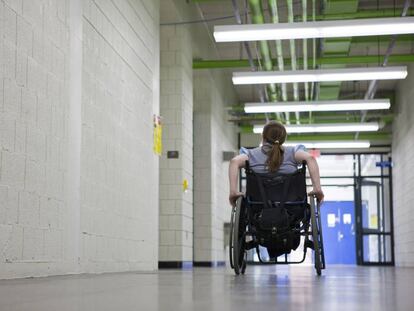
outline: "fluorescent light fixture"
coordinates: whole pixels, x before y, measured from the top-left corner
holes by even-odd
[[[299,112],[322,111],[344,111],[367,110],[384,110],[390,108],[390,99],[375,99],[373,100],[346,100],[324,101],[312,101],[276,103],[245,103],[244,109],[246,113],[265,113],[288,112]]]
[[[345,81],[381,80],[405,79],[407,75],[407,66],[391,66],[389,67],[373,67],[351,68],[306,70],[286,71],[234,72],[233,75],[233,84],[237,85],[252,84],[284,83],[305,82]]]
[[[339,132],[359,132],[378,131],[380,125],[376,122],[370,122],[368,123],[345,123],[323,124],[305,124],[289,125],[285,125],[286,130],[288,134],[299,133],[316,133]],[[261,134],[263,130],[263,125],[254,125],[253,132],[257,134]]]
[[[287,146],[295,146],[299,144],[303,144],[308,149],[341,149],[350,148],[348,149],[355,148],[369,148],[370,146],[370,142],[368,141],[354,141],[350,140],[352,141],[314,141],[292,142],[287,142],[282,145]]]
[[[377,18],[349,20],[340,20],[305,22],[286,23],[270,24],[251,24],[214,26],[214,37],[217,42],[232,42],[251,41],[274,40],[297,39],[345,37],[369,36],[405,34],[410,34],[414,33],[414,17],[394,17],[390,18]]]

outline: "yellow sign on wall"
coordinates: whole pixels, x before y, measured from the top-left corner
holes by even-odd
[[[155,154],[161,156],[162,152],[162,121],[160,116],[154,115],[154,121],[153,140],[153,150]]]

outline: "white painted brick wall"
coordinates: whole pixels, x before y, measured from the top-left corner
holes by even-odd
[[[27,0],[17,1],[0,1],[1,43],[0,90],[0,148],[1,152],[0,171],[0,187],[1,191],[0,210],[0,226],[3,233],[0,246],[0,278],[5,278],[48,274],[48,269],[57,261],[63,262],[63,243],[56,243],[48,250],[47,237],[55,239],[62,234],[62,228],[56,225],[57,221],[52,222],[45,219],[59,218],[59,214],[64,210],[63,179],[65,168],[56,164],[62,156],[58,148],[54,161],[47,151],[52,149],[51,141],[55,140],[59,146],[66,143],[64,101],[61,93],[66,85],[64,77],[64,55],[68,48],[68,38],[60,35],[68,31],[67,22],[54,20],[53,29],[44,27],[45,20],[57,15],[56,2],[66,5],[64,1],[31,1]],[[45,58],[40,56],[47,47],[54,47],[53,56],[60,54],[60,63],[52,64],[54,57]],[[44,202],[52,199],[60,209],[52,212],[50,207],[45,208]],[[45,120],[51,120],[60,126],[52,127],[45,126]],[[53,252],[56,256],[48,258],[48,252]],[[61,32],[58,37],[51,35],[57,31]],[[48,103],[48,98],[55,100]]]
[[[158,218],[156,185],[158,181],[155,159],[152,150],[152,117],[154,113],[152,87],[155,64],[154,54],[159,53],[154,48],[158,39],[157,31],[154,27],[154,22],[144,25],[142,19],[148,21],[153,19],[141,1],[100,1],[85,1],[83,32],[83,39],[85,43],[83,47],[83,96],[82,131],[83,135],[81,159],[81,223],[82,241],[85,250],[92,246],[93,252],[87,251],[84,255],[84,265],[96,271],[154,268],[154,258],[157,252],[157,238]],[[116,245],[116,250],[112,249],[111,245]]]
[[[184,26],[162,26],[161,31],[161,92],[160,109],[163,120],[163,153],[160,164],[160,238],[159,243],[160,261],[193,261],[193,198],[193,165],[193,115],[192,46],[189,28]],[[167,159],[167,151],[177,150],[179,154],[179,159]],[[182,184],[185,178],[189,183],[189,189],[184,193]]]
[[[414,170],[414,162],[412,158],[414,151],[414,91],[413,87],[414,83],[414,66],[411,64],[408,69],[408,77],[398,84],[397,93],[397,106],[394,111],[395,115],[393,126],[392,153],[394,166],[393,167],[393,195],[395,243],[395,255],[396,265],[414,267],[414,214],[412,208],[414,200],[414,176],[412,173]]]
[[[226,106],[235,101],[233,90],[229,79],[213,72],[203,70],[195,72],[194,87],[194,101],[195,105],[194,128],[194,172],[195,180],[194,207],[195,261],[209,261],[216,262],[225,260],[224,244],[224,223],[228,222],[231,210],[228,201],[228,162],[224,162],[222,158],[222,151],[236,151],[237,137],[236,127],[227,121],[227,115]]]
[[[159,112],[159,0],[0,0],[0,278],[8,278],[86,272],[118,271],[156,268],[158,260],[158,157],[152,153],[152,115]],[[74,103],[82,109],[80,118],[74,120],[80,131],[80,188],[68,183],[70,157],[76,160],[70,148],[69,131],[77,130],[69,127],[69,112],[73,110],[71,76],[77,70],[72,66],[78,61],[83,79],[78,81],[82,99]],[[76,34],[83,54],[82,59],[74,60],[71,47]],[[68,185],[80,193],[80,202],[68,196]],[[80,9],[78,24],[72,22],[76,17],[72,8],[78,4]]]

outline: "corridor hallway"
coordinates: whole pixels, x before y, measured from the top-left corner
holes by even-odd
[[[162,270],[157,272],[139,273],[117,273],[113,274],[68,276],[0,281],[0,310],[5,311],[28,310],[32,311],[113,310],[125,311],[134,310],[179,310],[183,311],[190,310],[239,310],[316,310],[320,311],[349,310],[411,310],[414,303],[413,290],[411,286],[414,275],[414,269],[386,267],[329,266],[322,277],[317,277],[312,266],[248,266],[245,276],[235,276],[232,271],[226,268],[197,268],[185,270]]]

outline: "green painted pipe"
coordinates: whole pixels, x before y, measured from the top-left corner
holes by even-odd
[[[296,41],[291,39],[289,42],[291,57],[291,64],[292,70],[297,70],[296,55],[295,42]],[[291,24],[294,20],[293,11],[293,0],[286,0],[287,4],[288,12],[288,20]],[[293,83],[293,92],[294,100],[297,101],[299,100],[299,92],[298,83]],[[299,113],[296,113],[296,116],[298,120],[299,118]]]
[[[281,40],[277,40],[275,41],[276,47],[276,54],[277,58],[273,61],[277,62],[279,71],[284,71],[284,62],[283,55],[282,42]],[[268,0],[268,2],[272,23],[279,23],[277,0]],[[282,98],[283,102],[288,100],[287,95],[287,91],[286,84],[283,83],[281,86],[282,90]]]
[[[370,55],[366,56],[327,56],[317,59],[316,62],[319,65],[327,64],[334,65],[359,64],[371,64],[380,63],[383,57],[383,56]],[[249,66],[248,60],[206,60],[195,59],[193,62],[193,69],[209,69],[232,68],[241,68]],[[401,63],[414,62],[414,54],[401,54],[399,55],[391,55],[389,59],[389,63]],[[284,64],[290,65],[290,61],[289,57],[284,59]],[[300,58],[296,61],[300,64],[303,64],[303,59]],[[311,62],[313,58],[308,58],[308,61]],[[276,62],[277,58],[272,61]]]
[[[273,66],[270,49],[267,41],[259,41],[263,69],[266,71],[270,71],[273,70]],[[249,0],[249,5],[251,9],[252,15],[252,20],[253,24],[261,24],[265,23],[265,21],[262,12],[263,12],[261,2],[261,0]],[[276,84],[270,84],[267,86],[269,99],[273,102],[277,101],[277,91]]]
[[[303,42],[302,46],[303,52],[303,69],[306,70],[308,69],[308,65],[307,46],[307,41],[308,40],[304,39],[301,41]],[[307,0],[302,0],[302,8],[303,12],[302,15],[302,19],[305,23],[307,20]],[[309,99],[309,85],[306,81],[304,84],[305,88],[304,87],[305,96],[305,100],[308,101]]]

